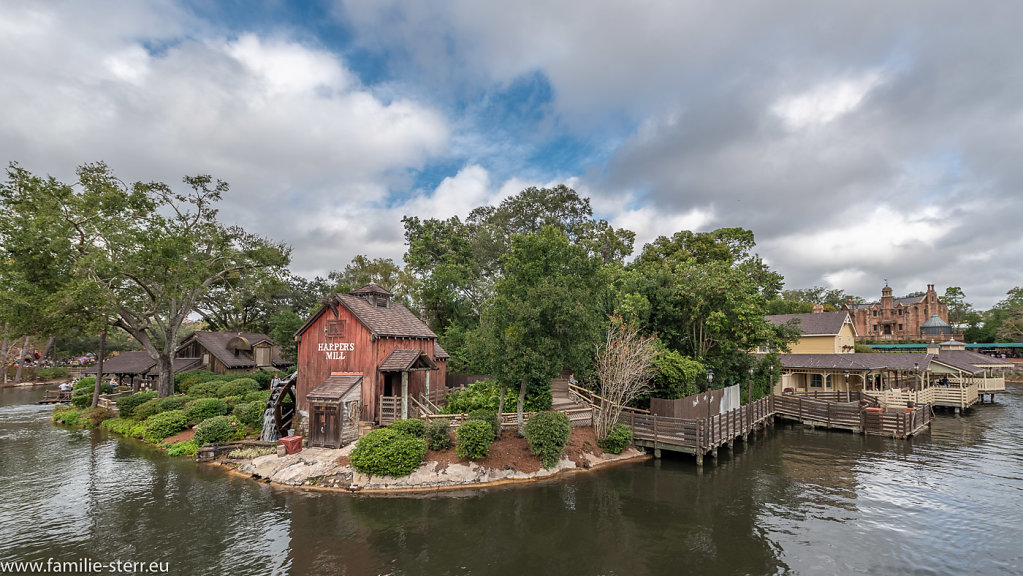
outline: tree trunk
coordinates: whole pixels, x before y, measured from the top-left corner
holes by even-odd
[[[20,356],[17,363],[17,368],[14,383],[17,384],[21,382],[22,371],[24,366],[25,352],[31,342],[29,336],[25,336],[24,344],[20,352]]]
[[[506,393],[507,388],[505,384],[501,384],[499,391],[500,396],[499,400],[498,411],[498,419],[500,420],[502,414],[504,410],[505,399]]]
[[[525,437],[524,426],[524,402],[528,385],[528,380],[524,378],[520,385],[520,389],[517,401],[517,424],[519,435]]]
[[[54,345],[56,337],[54,335],[50,335],[47,342],[46,346],[41,356],[41,359],[46,359]]]
[[[91,406],[92,410],[98,407],[98,400],[100,395],[103,376],[103,366],[105,354],[105,345],[107,333],[106,328],[100,333],[99,343],[96,378],[94,386],[94,391]]]
[[[162,398],[172,395],[174,391],[173,356],[165,352],[161,352],[157,360],[160,371],[159,372],[157,383],[158,396]]]
[[[2,368],[3,374],[3,385],[6,386],[8,379],[8,368],[7,364],[9,357],[8,323],[4,323],[4,333],[2,349],[0,352],[0,368]]]

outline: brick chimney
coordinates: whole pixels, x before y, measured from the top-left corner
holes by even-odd
[[[824,306],[821,304],[815,304],[813,307],[813,313],[816,314],[820,314],[824,312]]]

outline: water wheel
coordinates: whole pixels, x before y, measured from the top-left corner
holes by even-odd
[[[295,389],[296,379],[294,375],[283,382],[280,391],[271,398],[275,426],[279,436],[283,437],[288,435],[288,431],[292,426],[294,416],[296,407],[296,396]]]

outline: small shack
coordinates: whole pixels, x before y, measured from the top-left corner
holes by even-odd
[[[363,377],[358,374],[333,374],[306,395],[310,408],[308,445],[313,446],[338,448],[351,442],[358,438],[358,428],[361,411],[361,398]]]
[[[266,334],[235,332],[219,332],[197,331],[182,340],[175,353],[175,364],[184,363],[219,374],[225,374],[237,372],[249,372],[259,369],[275,370],[287,367],[292,364],[282,359],[281,350]]]

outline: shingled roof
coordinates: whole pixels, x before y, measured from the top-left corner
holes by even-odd
[[[250,368],[255,366],[255,360],[252,355],[251,351],[241,351],[236,355],[227,345],[237,338],[244,338],[250,346],[266,342],[273,343],[267,334],[236,332],[219,332],[197,331],[183,340],[179,349],[185,346],[193,340],[195,340],[228,368]],[[271,363],[276,366],[285,366],[290,364],[282,359],[279,346],[272,346]]]
[[[848,310],[832,312],[776,315],[769,315],[764,318],[769,322],[776,325],[782,325],[795,321],[797,326],[805,336],[832,335],[838,335],[849,314]]]
[[[145,374],[157,364],[151,357],[147,351],[128,351],[122,352],[115,356],[111,356],[104,359],[103,369],[105,374],[129,375]],[[92,367],[89,372],[94,374],[99,367]]]
[[[379,370],[383,372],[401,372],[408,371],[414,367],[432,369],[436,369],[437,367],[427,354],[421,350],[417,349],[397,349],[392,351],[388,357],[381,363]]]
[[[331,375],[306,395],[310,401],[339,401],[354,388],[360,386],[363,380],[361,375],[342,374],[344,375]]]

